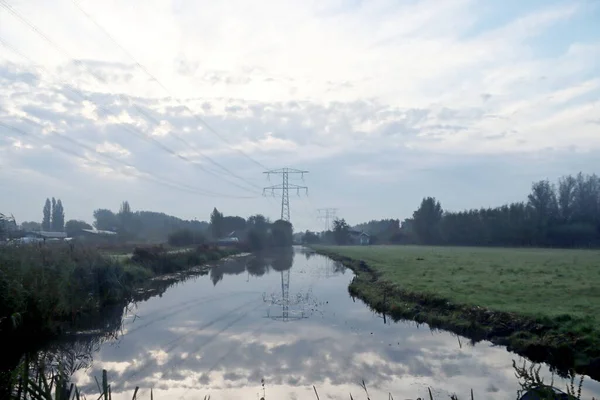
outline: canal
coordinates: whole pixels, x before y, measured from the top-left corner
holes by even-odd
[[[519,388],[512,364],[513,360],[520,364],[527,360],[487,342],[473,344],[467,339],[448,332],[430,330],[428,326],[407,322],[393,322],[374,313],[363,303],[350,297],[347,288],[354,273],[334,261],[299,247],[263,256],[241,257],[218,264],[204,275],[173,282],[115,314],[116,322],[104,323],[101,329],[82,331],[50,346],[46,351],[58,354],[71,369],[72,381],[86,393],[98,393],[95,377],[101,378],[103,368],[107,370],[114,399],[130,399],[136,386],[140,387],[138,398],[150,398],[151,387],[154,399],[220,399],[262,398],[271,399],[315,399],[314,384],[321,399],[332,398],[348,399],[351,392],[355,399],[367,398],[360,382],[365,381],[371,399],[387,399],[390,392],[395,399],[427,397],[427,388],[431,388],[435,398],[445,399],[454,392],[461,398],[469,398],[472,388],[476,399],[514,399]],[[600,383],[585,377],[582,399],[600,398]],[[555,376],[555,385],[564,390],[566,382]],[[541,372],[550,380],[549,368],[543,366]]]

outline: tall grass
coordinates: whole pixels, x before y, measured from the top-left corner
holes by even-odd
[[[45,359],[30,360],[26,358],[12,374],[10,378],[10,388],[7,398],[14,400],[32,399],[37,400],[76,400],[86,399],[86,395],[79,390],[77,386],[69,382],[69,375],[63,363],[49,367]],[[534,364],[518,366],[513,360],[513,366],[520,388],[516,394],[516,399],[539,400],[582,400],[582,393],[583,376],[576,386],[575,375],[571,376],[570,382],[566,387],[566,392],[560,390],[553,386],[553,381],[548,386],[539,375],[540,367]],[[107,371],[103,369],[101,379],[95,377],[97,392],[93,395],[89,393],[91,399],[112,400],[112,386],[109,381]],[[363,380],[359,385],[364,393],[359,398],[349,393],[349,400],[360,399],[372,400],[366,384]],[[422,398],[417,396],[416,400],[435,400],[430,387]],[[261,382],[262,395],[261,400],[268,399],[264,378]],[[132,400],[138,399],[139,387],[135,387],[132,394]],[[314,395],[317,400],[321,399],[317,388],[313,385]],[[468,398],[472,400],[477,399],[472,389]],[[456,394],[451,394],[450,400],[460,400]],[[393,394],[389,393],[386,400],[394,400]],[[154,396],[152,388],[148,397],[153,400]],[[204,400],[211,399],[210,394],[204,396]]]
[[[62,332],[82,317],[100,313],[109,305],[124,305],[132,299],[137,289],[148,284],[151,277],[162,274],[182,271],[229,255],[236,250],[222,250],[211,247],[200,247],[189,252],[171,253],[159,246],[147,248],[136,248],[130,260],[122,261],[103,254],[95,248],[79,244],[56,243],[51,245],[35,244],[16,246],[4,246],[0,248],[0,339],[1,369],[14,364],[17,356],[34,341]]]
[[[4,247],[0,252],[0,332],[11,330],[22,324],[30,331],[47,330],[55,330],[63,322],[71,320],[79,314],[125,298],[130,292],[135,283],[151,276],[150,272],[133,265],[126,266],[102,255],[91,247],[63,245],[33,245]]]

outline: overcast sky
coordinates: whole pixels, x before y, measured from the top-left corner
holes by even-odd
[[[424,196],[436,196],[447,210],[496,205],[525,199],[532,181],[581,172],[600,172],[600,1],[508,0],[504,1],[438,0],[335,0],[261,1],[135,0],[128,1],[6,0],[0,1],[0,111],[0,128],[0,212],[15,214],[17,221],[40,220],[45,197],[62,198],[67,218],[91,220],[94,208],[118,209],[121,200],[128,200],[134,210],[157,210],[184,218],[207,219],[214,205],[227,215],[247,216],[260,212],[276,220],[280,212],[280,198],[262,198],[262,187],[280,183],[280,177],[263,175],[265,168],[292,167],[311,171],[304,177],[290,182],[309,187],[308,196],[291,191],[291,215],[296,229],[321,228],[315,208],[333,207],[352,224],[372,219],[409,217]]]

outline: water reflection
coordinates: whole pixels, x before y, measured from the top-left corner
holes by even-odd
[[[216,266],[205,276],[194,277],[155,291],[159,294],[132,305],[120,318],[119,328],[86,348],[75,340],[74,346],[88,351],[85,366],[73,374],[73,381],[89,393],[95,393],[95,376],[100,376],[102,369],[107,369],[113,384],[113,398],[130,398],[136,385],[141,387],[141,395],[154,387],[155,398],[202,398],[209,393],[212,398],[244,398],[262,393],[261,380],[265,380],[267,398],[314,398],[311,385],[316,385],[322,397],[347,398],[349,392],[358,393],[360,381],[367,381],[372,399],[393,394],[395,398],[415,398],[426,393],[427,387],[432,387],[436,397],[443,398],[454,392],[467,399],[471,387],[478,398],[493,399],[514,398],[518,388],[511,362],[520,358],[486,342],[470,344],[468,340],[446,332],[431,331],[426,326],[408,322],[386,323],[359,301],[354,302],[348,295],[347,287],[352,275],[339,264],[302,250],[298,249],[236,259]],[[600,383],[588,380],[584,384],[584,399],[600,393]],[[48,351],[65,352],[64,348],[52,348]]]

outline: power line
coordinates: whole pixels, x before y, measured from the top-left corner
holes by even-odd
[[[59,133],[55,131],[50,131],[63,139],[88,150],[96,153],[105,158],[108,158],[125,166],[134,169],[143,175],[134,175],[139,178],[143,179],[178,190],[185,191],[189,193],[210,197],[221,197],[247,199],[253,197],[243,196],[233,196],[199,189],[175,182],[170,181],[138,168],[124,161],[98,151],[65,135]],[[54,143],[50,143],[46,140],[14,126],[0,122],[0,126],[24,136],[43,143],[50,144],[50,146],[64,153],[101,166],[112,168],[110,164],[91,159],[69,149]],[[121,171],[127,175],[132,175],[128,170]],[[27,120],[23,121],[34,123],[33,121]]]
[[[195,118],[200,123],[207,128],[210,132],[214,134],[227,144],[231,148],[235,150],[262,169],[268,169],[268,168],[241,150],[232,146],[231,143],[220,134],[205,121],[194,113],[191,109],[178,98],[174,96],[170,90],[163,84],[126,49],[101,25],[88,13],[80,7],[78,0],[73,0],[73,2],[80,12],[99,28],[102,32],[134,62],[139,69],[140,69],[160,86],[172,98],[181,106],[189,112],[191,116]]]
[[[296,189],[299,196],[301,188],[308,193],[308,187],[291,184],[289,182],[289,174],[300,174],[302,178],[308,171],[286,168],[279,169],[271,170],[263,172],[269,177],[271,174],[282,175],[282,184],[270,186],[263,189],[263,195],[269,189],[273,194],[277,190],[282,190],[281,211],[281,219],[290,222],[289,190],[290,189]]]
[[[144,175],[134,175],[126,170],[122,172],[127,175],[134,176],[175,189],[210,197],[249,198],[247,197],[232,196],[203,190],[199,189],[175,182],[171,182],[163,178],[158,177],[148,172],[139,169],[121,160],[116,159],[106,154],[104,154],[55,131],[50,131],[63,139],[87,149],[93,151],[106,158],[112,159],[143,174]],[[52,147],[64,153],[104,167],[113,168],[110,164],[94,160],[54,143],[50,143],[46,140],[16,127],[0,122],[0,126],[13,131],[36,141],[48,144]],[[29,120],[23,120],[26,122],[35,123]]]
[[[65,56],[73,60],[73,62],[85,69],[100,82],[106,83],[106,80],[88,68],[82,61],[75,58],[67,51],[57,44],[28,20],[22,16],[3,0],[0,0],[0,6],[2,6],[22,22],[39,35]],[[184,156],[183,156],[169,148],[154,138],[140,131],[138,132],[145,137],[145,141],[149,140],[162,149],[182,160],[192,164],[204,171],[223,179],[223,177]],[[160,122],[157,121],[128,98],[118,93],[114,93],[122,100],[131,104],[143,115],[156,125],[160,127]],[[247,184],[260,190],[260,187],[248,182],[243,178],[236,175],[220,164],[196,150],[201,157],[205,158],[222,169],[228,172],[235,177],[242,180]],[[97,107],[110,114],[116,115],[98,104],[86,96],[71,88],[75,94],[96,105]],[[21,53],[5,41],[0,38],[0,40],[7,48],[36,65],[31,59]],[[251,191],[249,189],[227,180],[225,181],[244,190]],[[185,143],[188,143],[183,139],[171,132],[172,136],[177,138]],[[65,87],[70,88],[70,85],[61,81]],[[48,70],[39,65],[38,68]],[[138,133],[133,134],[139,137]],[[131,128],[126,130],[131,132]]]
[[[137,137],[148,143],[152,143],[172,155],[199,168],[205,172],[211,174],[224,181],[249,192],[256,195],[256,192],[251,191],[247,188],[241,186],[234,182],[229,181],[221,176],[217,175],[212,171],[208,170],[201,165],[179,154],[163,144],[159,141],[138,129],[133,129],[127,125],[122,125],[123,128]],[[104,112],[118,117],[117,114],[95,102],[87,96],[67,83],[63,81],[58,80],[67,90],[79,97],[96,105],[96,107]],[[36,64],[35,62],[12,46],[0,37],[0,43],[16,54],[32,63],[34,67],[43,70],[50,74],[52,74],[48,69]]]
[[[305,197],[301,197],[301,203],[305,211],[307,216],[310,217],[311,224],[315,221],[319,221],[318,214],[316,210],[316,207],[313,206],[309,196],[303,196]]]
[[[336,217],[337,208],[323,208],[319,209],[316,210],[320,214],[317,218],[321,220],[325,220],[325,231],[331,230],[330,229],[330,220],[334,220]]]

